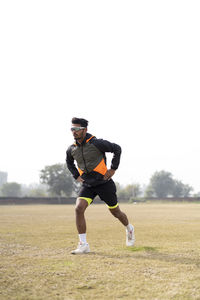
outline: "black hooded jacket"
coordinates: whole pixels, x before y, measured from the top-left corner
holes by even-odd
[[[72,144],[67,150],[66,155],[66,160],[67,166],[70,171],[76,180],[79,176],[84,180],[83,185],[88,186],[96,186],[105,183],[104,176],[107,170],[106,163],[106,157],[105,153],[109,152],[113,153],[113,157],[111,163],[111,169],[115,170],[119,167],[121,152],[121,147],[118,145],[102,139],[98,139],[94,136],[88,133],[87,133],[85,138],[81,144],[77,143]],[[77,168],[75,162],[76,160]]]

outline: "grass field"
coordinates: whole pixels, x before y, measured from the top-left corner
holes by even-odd
[[[200,204],[122,204],[121,208],[135,225],[136,237],[136,246],[128,249],[125,245],[125,228],[109,212],[105,205],[91,205],[86,212],[87,222],[87,237],[92,252],[85,255],[74,256],[69,253],[77,246],[78,240],[74,220],[74,207],[70,205],[0,206],[0,299],[7,300],[17,299],[21,300],[44,299],[138,299],[186,299],[200,299]]]

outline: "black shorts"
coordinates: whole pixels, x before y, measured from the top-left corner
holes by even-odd
[[[98,195],[102,201],[104,201],[110,209],[116,208],[118,205],[117,197],[116,192],[116,187],[114,182],[111,178],[110,180],[103,184],[93,187],[89,187],[83,186],[81,189],[79,193],[79,198],[81,198],[87,201],[88,203],[88,205],[93,202],[94,198]]]

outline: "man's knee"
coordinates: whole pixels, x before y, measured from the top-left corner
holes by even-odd
[[[88,204],[84,199],[78,198],[77,199],[75,210],[76,214],[83,214],[88,205]]]
[[[75,210],[76,214],[83,214],[85,210],[82,206],[78,205],[75,207]]]

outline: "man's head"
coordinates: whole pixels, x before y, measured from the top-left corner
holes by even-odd
[[[72,117],[72,125],[71,130],[75,139],[80,143],[82,143],[82,142],[86,135],[87,131],[88,122],[87,120],[82,118],[78,118],[74,117],[73,119]]]

